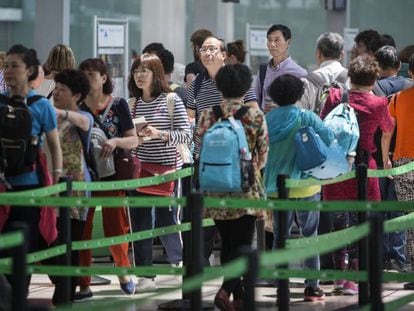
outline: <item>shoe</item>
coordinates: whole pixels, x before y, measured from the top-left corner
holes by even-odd
[[[121,291],[126,295],[131,295],[135,294],[136,288],[135,289],[135,284],[132,279],[131,277],[130,280],[128,283],[120,283]]]
[[[346,295],[357,295],[358,293],[358,286],[355,282],[351,281],[345,281],[343,285],[343,294]]]
[[[333,288],[332,293],[335,294],[342,294],[345,281],[343,280],[335,280],[333,284]]]
[[[229,299],[229,295],[227,293],[224,289],[220,289],[215,296],[214,301],[215,306],[220,310],[223,311],[235,311],[235,310],[232,303],[231,303]]]
[[[414,282],[411,282],[404,284],[403,288],[406,290],[414,290]]]
[[[307,287],[304,291],[304,301],[320,301],[324,300],[325,295],[323,291],[320,287],[314,288]]]
[[[400,272],[408,272],[408,271],[404,264],[394,259],[390,259],[390,268],[387,270],[392,270]]]
[[[87,292],[89,293],[76,292],[74,295],[73,302],[82,302],[90,300],[93,298],[93,292],[91,291]]]
[[[233,307],[235,311],[241,311],[245,309],[243,307],[244,305],[243,299],[234,299],[233,302]]]
[[[156,284],[154,278],[149,278],[142,277],[138,278],[135,288],[136,293],[141,293],[154,291],[157,289]]]
[[[183,262],[181,261],[177,263],[172,263],[170,264],[172,268],[179,268],[183,267]]]

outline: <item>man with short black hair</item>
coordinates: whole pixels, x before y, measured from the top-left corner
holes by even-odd
[[[268,95],[267,89],[274,80],[281,75],[288,74],[301,78],[307,74],[306,70],[294,62],[289,55],[288,51],[291,41],[291,31],[286,25],[277,24],[270,27],[267,32],[267,47],[272,57],[272,59],[266,64],[261,65],[255,83],[255,91],[258,103],[262,110],[267,112],[276,106],[273,103]]]

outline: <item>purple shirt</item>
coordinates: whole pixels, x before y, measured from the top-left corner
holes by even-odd
[[[282,61],[279,65],[275,67],[271,66],[272,60],[268,63],[265,77],[264,82],[264,86],[263,91],[260,82],[259,72],[256,78],[255,85],[255,90],[257,101],[262,109],[264,108],[265,100],[268,96],[267,89],[276,78],[285,74],[290,74],[299,78],[301,78],[307,75],[307,71],[292,60],[290,56]]]

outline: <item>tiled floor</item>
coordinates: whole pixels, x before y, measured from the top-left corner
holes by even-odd
[[[298,311],[311,310],[352,310],[358,300],[357,296],[334,296],[331,294],[332,286],[322,286],[326,294],[325,301],[313,303],[303,302],[303,287],[294,286],[291,290],[291,299],[290,310]],[[92,301],[80,303],[84,306],[102,299],[123,299],[130,300],[134,298],[142,297],[150,294],[137,294],[132,297],[127,297],[121,294],[117,278],[112,276],[104,276],[111,280],[111,284],[102,286],[93,286],[94,298]],[[47,276],[41,275],[33,275],[30,289],[29,300],[31,304],[39,302],[48,303],[53,292],[53,288]],[[276,289],[271,287],[256,287],[256,310],[277,310],[275,303],[275,295]],[[125,311],[140,310],[157,310],[160,304],[181,298],[181,292],[176,292],[164,295],[151,300],[145,305],[136,306],[131,300],[130,306],[107,310]],[[402,284],[398,283],[389,283],[383,285],[383,300],[385,302],[413,293],[410,291],[402,290]],[[213,298],[219,287],[222,279],[217,279],[204,284],[202,292],[204,302],[208,305],[212,306]],[[172,276],[161,276],[156,279],[158,288],[166,288],[176,286],[181,284],[181,278]],[[414,310],[414,302],[399,310]],[[294,279],[290,281],[296,284],[300,284],[302,280]]]

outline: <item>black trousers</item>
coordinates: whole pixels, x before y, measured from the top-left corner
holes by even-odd
[[[222,265],[235,259],[239,256],[239,249],[244,246],[251,246],[255,228],[256,216],[246,215],[240,218],[232,220],[215,220],[216,225],[221,237],[221,252],[220,257]],[[232,294],[234,299],[242,299],[244,291],[241,277],[238,278],[226,279],[223,282],[222,287],[229,295]]]
[[[78,281],[78,276],[70,277],[71,288],[70,289],[70,301],[65,298],[65,294],[63,284],[65,277],[59,276],[49,276],[50,279],[55,286],[55,289],[53,294],[52,301],[55,306],[69,303],[73,301],[76,288]],[[81,241],[85,224],[84,220],[71,219],[71,241]],[[48,265],[63,265],[63,256],[58,256],[42,261],[43,264]],[[79,251],[71,251],[71,266],[79,266]],[[58,233],[58,237],[57,241],[52,246],[60,245],[60,233]],[[45,243],[42,247],[47,248]]]

